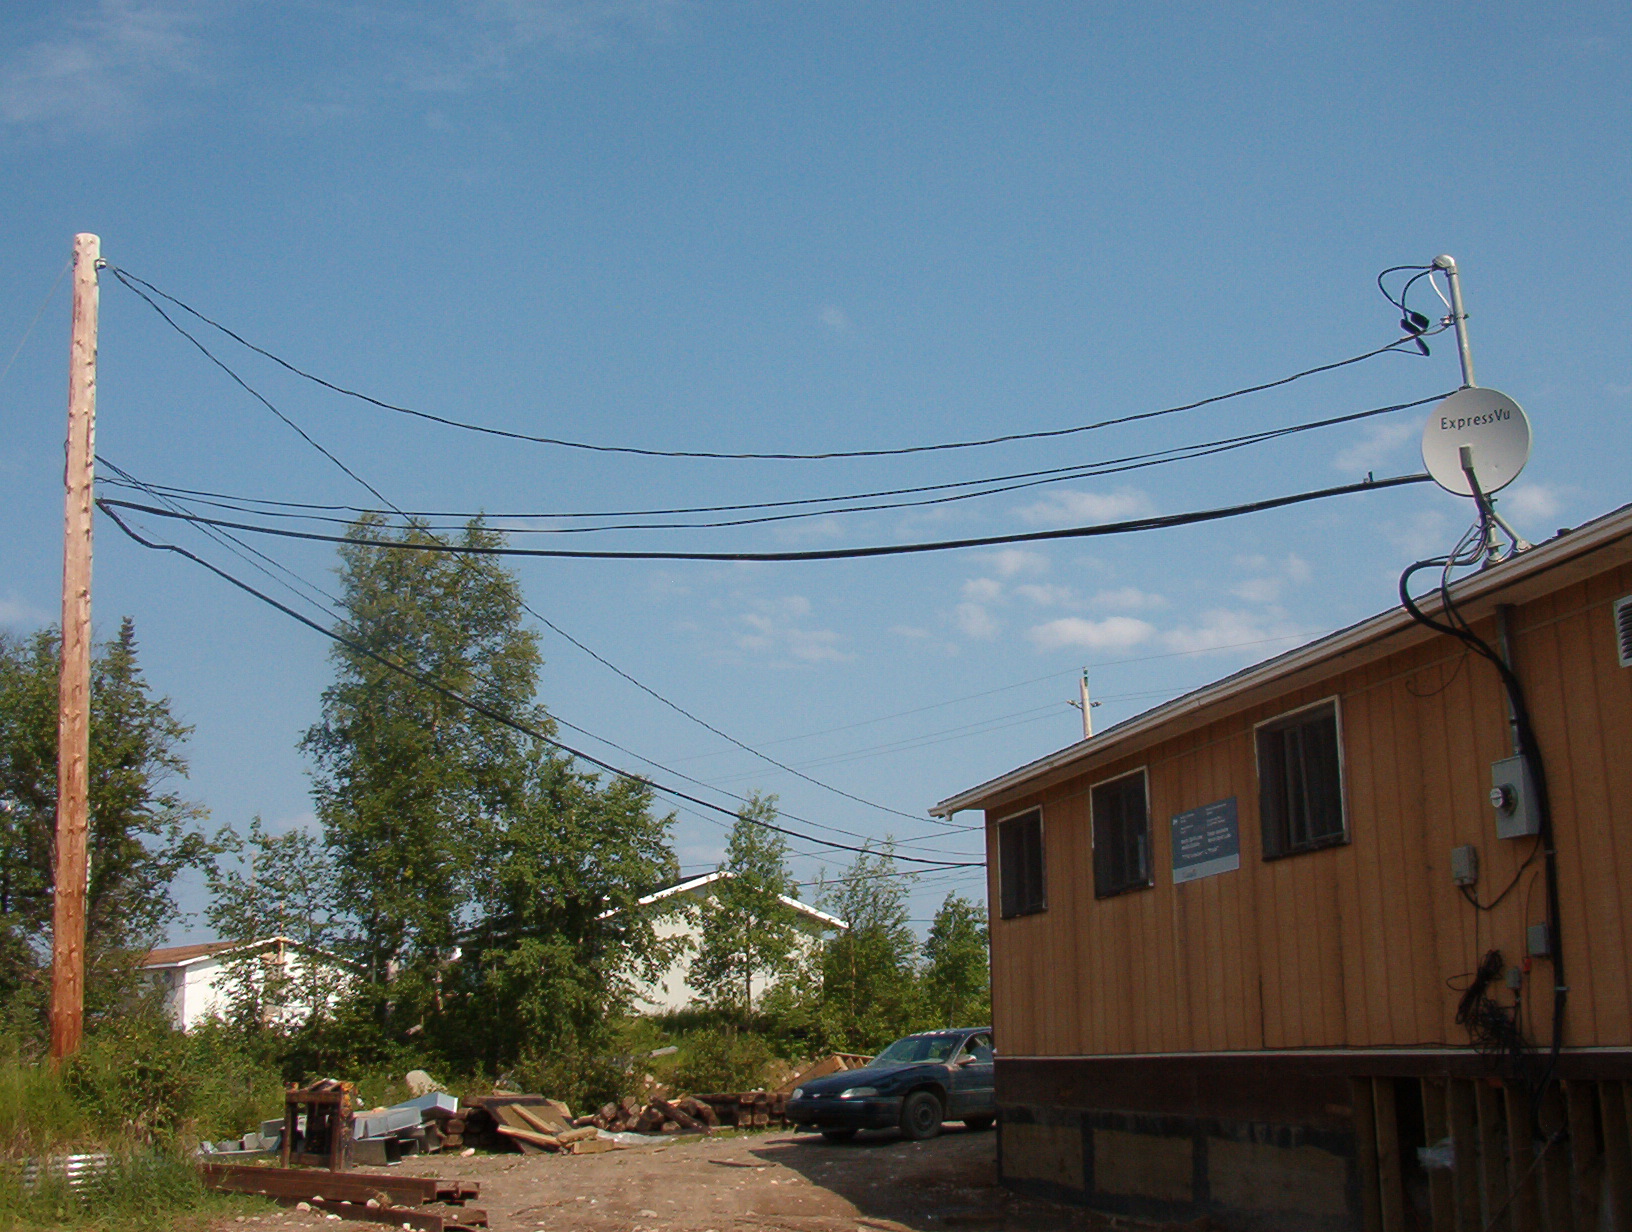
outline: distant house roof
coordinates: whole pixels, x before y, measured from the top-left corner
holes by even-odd
[[[238,951],[253,951],[281,943],[286,948],[317,953],[324,958],[341,965],[357,966],[337,956],[321,951],[312,951],[310,947],[285,936],[279,935],[246,942],[218,941],[159,948],[149,951],[139,965],[142,970],[188,967]]]
[[[698,890],[722,880],[732,879],[737,875],[728,870],[719,869],[710,873],[691,878],[653,892],[637,900],[637,905],[644,906]],[[824,926],[839,931],[849,931],[848,923],[811,905],[784,894],[777,894],[779,901],[787,907]]]

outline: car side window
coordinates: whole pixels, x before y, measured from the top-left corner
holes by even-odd
[[[972,1055],[977,1063],[991,1063],[993,1059],[993,1050],[991,1036],[984,1034],[980,1034],[970,1038],[966,1044],[964,1051]]]

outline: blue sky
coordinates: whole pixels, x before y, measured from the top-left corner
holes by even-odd
[[[663,448],[799,452],[884,447],[1057,427],[1188,401],[1371,349],[1398,333],[1374,274],[1450,251],[1462,263],[1479,378],[1524,404],[1537,432],[1533,462],[1501,507],[1533,539],[1626,502],[1632,397],[1627,288],[1632,14],[1623,6],[911,4],[506,0],[393,5],[128,0],[10,7],[0,26],[0,157],[7,193],[0,262],[0,397],[0,623],[21,632],[56,616],[68,288],[47,299],[77,230],[99,232],[106,257],[315,372],[388,400],[530,433]],[[1461,500],[1418,486],[1198,527],[1114,539],[861,562],[782,565],[517,562],[530,603],[611,661],[724,730],[836,788],[907,813],[1074,739],[1074,674],[1090,666],[1102,725],[1389,605],[1402,566],[1451,545],[1470,516]],[[1249,399],[1078,437],[908,458],[776,463],[636,459],[498,442],[392,416],[320,391],[226,345],[221,353],[283,411],[401,507],[502,512],[733,503],[934,483],[1140,452],[1426,397],[1457,386],[1454,350],[1440,338],[1429,360],[1391,355]],[[100,636],[133,615],[151,679],[194,727],[190,792],[219,823],[312,824],[306,768],[294,746],[330,673],[324,641],[183,561],[144,552],[99,522],[94,610]],[[1420,409],[1194,462],[944,506],[747,528],[574,536],[610,545],[756,550],[994,534],[1223,504],[1417,469]],[[147,481],[293,500],[372,504],[372,498],[214,369],[111,277],[103,286],[99,450]],[[559,717],[721,789],[777,791],[787,811],[827,826],[973,854],[979,836],[881,812],[778,771],[687,723],[546,630],[542,698]],[[675,834],[687,870],[712,865],[724,843],[718,824],[684,811]],[[322,545],[256,544],[325,587],[334,558]],[[926,876],[912,902],[922,920],[950,887],[981,894],[979,871]],[[248,577],[249,568],[187,530],[147,522]],[[800,856],[801,876],[845,863],[844,854]],[[597,755],[642,769],[630,756],[584,738]]]

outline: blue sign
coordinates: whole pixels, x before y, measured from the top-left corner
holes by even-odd
[[[1239,869],[1240,849],[1236,798],[1232,797],[1174,815],[1171,820],[1173,881],[1177,884]]]

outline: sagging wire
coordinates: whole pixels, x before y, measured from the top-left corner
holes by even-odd
[[[147,549],[177,554],[197,564],[237,588],[351,651],[414,683],[507,728],[612,775],[734,819],[741,813],[689,794],[647,776],[633,773],[564,743],[534,727],[447,686],[429,676],[377,652],[354,639],[318,623],[179,545],[149,539],[135,530],[110,509],[102,511],[131,539]],[[754,824],[799,840],[834,850],[874,853],[876,847],[856,847],[802,833],[756,818],[749,818]],[[926,859],[891,851],[890,859],[943,869],[981,866],[983,861],[951,861]],[[610,743],[599,737],[592,737],[603,743]]]

